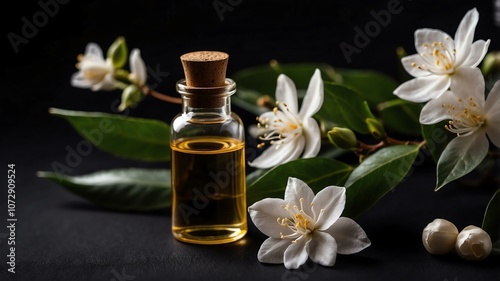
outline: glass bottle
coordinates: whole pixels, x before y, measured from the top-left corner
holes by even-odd
[[[175,238],[180,241],[199,244],[217,244],[233,242],[243,237],[247,231],[245,171],[245,154],[244,127],[240,118],[235,113],[231,112],[230,96],[236,92],[236,85],[234,81],[228,78],[223,78],[224,85],[212,87],[189,86],[187,79],[179,80],[176,88],[182,99],[182,111],[172,120],[170,141],[172,170],[172,231]]]

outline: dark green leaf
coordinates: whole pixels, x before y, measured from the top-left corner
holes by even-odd
[[[485,212],[481,228],[487,232],[490,236],[491,240],[492,240],[494,249],[493,249],[495,253],[500,254],[500,188],[494,194],[488,204]]]
[[[392,92],[398,87],[398,83],[391,77],[385,74],[371,70],[361,70],[339,69],[335,69],[339,75],[335,77],[341,77],[341,80],[333,80],[333,81],[352,88],[371,104],[376,104],[393,99],[396,97]]]
[[[263,175],[269,171],[269,169],[256,169],[256,170],[246,175],[246,186],[250,186],[251,185]]]
[[[422,109],[422,105],[398,99],[379,104],[380,113],[384,124],[388,129],[393,131],[397,133],[414,136],[420,136],[421,131],[421,127],[419,119],[420,113]]]
[[[441,154],[437,164],[437,181],[435,189],[436,191],[438,190],[447,184],[470,173],[482,163],[486,155],[488,142],[486,138],[482,139],[480,134],[476,134],[467,137],[467,139],[457,137],[449,143]],[[482,148],[486,149],[481,152]]]
[[[49,179],[61,185],[71,192],[99,206],[119,210],[147,211],[167,208],[171,206],[171,180],[170,170],[149,170],[133,168],[126,169],[117,169],[105,171],[101,171],[85,175],[75,176],[70,176],[52,172],[38,172],[36,176]]]
[[[316,193],[325,187],[331,185],[335,185],[342,186],[352,170],[352,167],[342,162],[336,160],[323,158],[309,158],[307,159],[298,159],[278,166],[270,170],[255,181],[247,188],[247,199],[248,205],[265,198],[283,198],[288,179],[288,177],[295,177],[307,183],[313,190]]]
[[[382,198],[387,193],[400,183],[409,173],[419,151],[420,146],[414,145],[397,145],[383,148],[367,158],[357,167],[353,170],[346,183],[346,192],[347,200],[343,215],[348,217],[355,218],[367,210]]]
[[[364,100],[358,93],[344,86],[328,82],[324,82],[324,100],[323,105],[317,115],[319,118],[328,120],[328,121],[336,123],[340,127],[347,127],[359,133],[367,134],[369,131],[365,120],[374,116],[365,105]]]
[[[500,240],[497,240],[497,241],[493,243],[492,248],[493,246],[492,250],[492,254],[499,255],[500,255]]]
[[[92,112],[70,111],[61,109],[51,108],[49,112],[54,115],[64,118],[74,127],[79,134],[100,149],[113,155],[125,158],[144,161],[168,161],[170,157],[169,135],[170,131],[169,125],[157,120],[130,117],[118,115],[96,112]]]
[[[444,128],[445,124],[447,124],[447,121],[443,121],[437,124],[429,125],[422,125],[421,128],[422,134],[426,142],[426,146],[430,153],[431,153],[432,157],[437,164],[439,158],[446,147],[451,140],[457,136]]]

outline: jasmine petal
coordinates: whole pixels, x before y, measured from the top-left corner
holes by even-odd
[[[297,159],[303,151],[305,144],[304,138],[298,138],[294,141],[286,142],[279,144],[272,145],[267,149],[258,157],[252,162],[248,165],[255,167],[264,169],[273,167],[278,165],[284,163]]]
[[[485,102],[484,109],[488,116],[486,130],[487,134],[489,138],[495,146],[500,147],[500,82],[497,81],[489,93]]]
[[[312,206],[315,210],[317,215],[316,220],[316,228],[322,231],[328,228],[338,220],[344,209],[346,200],[345,192],[345,188],[337,188],[333,187],[326,187],[317,193],[312,202]],[[322,208],[318,210],[319,206]]]
[[[488,50],[489,44],[490,41],[478,40],[472,44],[471,49],[469,55],[464,62],[463,65],[468,65],[472,67],[477,67],[481,62],[485,56]]]
[[[299,118],[303,120],[314,115],[321,107],[323,103],[324,95],[323,96],[324,89],[323,82],[321,78],[321,72],[317,69],[316,69],[311,79],[303,101],[303,104],[300,110],[299,114]]]
[[[324,266],[334,266],[336,259],[337,247],[337,243],[335,238],[333,238],[330,234],[318,231],[313,234],[315,236],[310,240],[309,245],[310,258],[314,262]]]
[[[296,269],[306,262],[308,258],[308,254],[305,246],[307,241],[308,243],[310,238],[306,236],[304,237],[300,237],[301,239],[294,240],[296,243],[291,243],[287,248],[284,253],[284,264],[286,268],[291,269]]]
[[[285,209],[280,206],[286,206],[286,202],[282,199],[274,198],[267,198],[253,204],[249,210],[249,213],[252,220],[256,227],[260,229],[264,234],[272,238],[281,238],[281,235],[289,235],[293,233],[290,229],[283,226],[277,223],[277,218],[285,218],[290,215]]]
[[[131,51],[130,58],[130,64],[131,74],[134,79],[135,83],[136,81],[137,86],[141,87],[145,85],[147,77],[147,72],[145,64],[141,57],[139,49],[134,49]]]
[[[449,88],[452,79],[448,76],[442,76],[426,75],[428,76],[418,77],[413,79],[405,82],[398,87],[394,92],[395,95],[402,99],[418,103],[427,101],[430,99],[429,96],[438,97]]]
[[[298,107],[297,92],[296,87],[294,83],[290,78],[285,75],[279,75],[277,80],[277,84],[275,96],[277,101],[279,101],[278,106],[281,111],[286,112],[288,107],[289,112],[298,113]]]
[[[308,118],[303,121],[302,127],[303,125],[303,132],[305,139],[305,145],[304,150],[302,156],[304,158],[310,158],[316,156],[320,150],[321,146],[321,135],[320,128],[317,122],[312,118]]]
[[[289,177],[285,191],[284,197],[284,201],[296,205],[300,205],[300,200],[303,200],[303,202],[311,202],[314,200],[315,196],[313,192],[308,185],[304,182],[296,179],[292,177]]]
[[[286,240],[275,238],[270,237],[264,241],[259,250],[258,255],[258,261],[265,263],[278,264],[283,263],[285,250],[287,249],[290,243]]]
[[[340,217],[337,221],[330,226],[325,232],[329,233],[331,235],[335,238],[337,245],[337,253],[346,255],[357,253],[371,245],[371,242],[367,236],[364,230],[353,220],[349,218],[345,217]]]

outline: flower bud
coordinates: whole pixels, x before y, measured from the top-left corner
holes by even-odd
[[[256,102],[257,106],[266,108],[271,110],[275,107],[275,103],[272,98],[268,95],[264,95],[260,97],[259,97]]]
[[[481,69],[484,75],[488,75],[489,74],[493,71],[498,70],[500,67],[500,52],[494,51],[487,53],[483,60],[481,67]]]
[[[334,128],[328,132],[328,137],[331,143],[337,147],[343,149],[351,149],[357,146],[357,139],[353,131],[347,128],[336,127]]]
[[[456,242],[455,248],[460,257],[464,258],[463,259],[472,261],[485,259],[491,253],[492,249],[492,242],[490,237],[487,232],[480,228],[476,226],[471,225],[464,228],[458,235]]]
[[[369,130],[373,137],[380,139],[384,138],[387,135],[383,126],[377,119],[373,118],[366,118],[365,121]]]
[[[403,47],[399,47],[396,49],[396,53],[397,55],[399,60],[400,60],[405,57],[409,55],[407,54],[406,50]]]
[[[422,235],[422,241],[424,246],[429,253],[434,254],[444,254],[448,253],[454,249],[456,240],[458,234],[458,230],[456,226],[451,222],[447,220],[437,218],[426,226],[423,230]]]
[[[118,107],[119,111],[123,111],[127,108],[131,107],[135,107],[140,101],[141,100],[143,95],[140,91],[135,85],[131,84],[124,89],[122,93],[121,99],[121,103]]]
[[[124,66],[126,62],[127,58],[127,54],[128,52],[124,37],[118,37],[109,48],[107,54],[107,58],[110,59],[115,69],[116,68],[120,68]]]

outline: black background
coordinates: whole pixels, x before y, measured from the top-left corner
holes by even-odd
[[[183,77],[179,56],[186,52],[198,50],[219,50],[229,53],[228,77],[240,69],[265,64],[274,58],[280,62],[324,62],[336,67],[374,69],[398,78],[399,63],[395,51],[400,46],[414,54],[413,32],[421,27],[439,28],[453,36],[460,21],[469,9],[477,7],[480,14],[475,39],[492,39],[490,50],[500,49],[499,27],[495,26],[493,1],[400,1],[402,12],[392,16],[390,22],[348,63],[339,46],[342,41],[354,45],[355,27],[363,28],[374,19],[370,12],[385,9],[390,1],[219,1],[236,5],[222,14],[222,21],[213,4],[218,1],[74,1],[58,5],[58,11],[48,18],[16,53],[8,38],[10,32],[22,35],[23,16],[33,23],[33,16],[43,10],[38,1],[19,1],[2,10],[3,50],[0,90],[1,160],[5,170],[8,163],[16,163],[17,173],[17,273],[6,275],[6,260],[7,250],[4,223],[0,223],[0,280],[120,280],[114,273],[123,271],[131,278],[121,280],[199,280],[203,279],[290,280],[498,280],[500,273],[498,256],[479,263],[466,262],[452,254],[442,257],[430,256],[421,245],[420,234],[425,225],[437,217],[446,218],[456,223],[459,229],[471,224],[480,225],[486,204],[497,186],[490,184],[476,188],[464,187],[454,182],[438,193],[433,192],[435,178],[434,167],[430,161],[414,166],[414,170],[405,181],[358,220],[373,242],[371,247],[356,255],[339,257],[333,269],[308,263],[299,271],[288,271],[282,266],[261,265],[256,258],[258,248],[265,238],[250,222],[250,232],[242,241],[230,245],[203,247],[179,243],[170,236],[170,212],[138,213],[114,212],[96,207],[67,192],[57,185],[34,176],[37,170],[50,170],[54,161],[64,162],[67,146],[73,147],[82,139],[67,123],[48,114],[48,107],[89,111],[114,112],[113,104],[120,98],[120,91],[97,92],[70,87],[70,77],[75,71],[76,55],[82,53],[87,42],[97,42],[105,51],[117,36],[125,36],[129,49],[139,48],[147,65],[166,73],[156,90],[175,96],[175,82]],[[165,167],[168,163],[144,163],[125,160],[94,150],[70,174],[83,174],[99,170],[123,167]],[[168,123],[179,110],[179,106],[147,98],[128,115],[159,119]],[[252,124],[255,116],[235,107],[235,111],[242,117],[246,125]],[[6,200],[0,198],[2,221],[6,218]],[[0,194],[6,199],[6,187]]]

